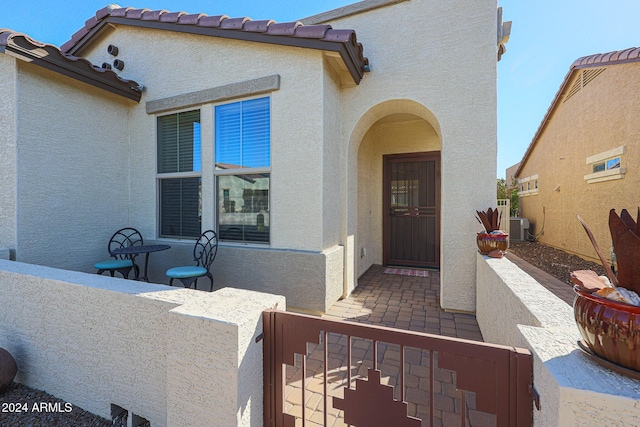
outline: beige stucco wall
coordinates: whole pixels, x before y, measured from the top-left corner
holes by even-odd
[[[600,366],[584,354],[576,344],[581,337],[575,322],[572,308],[506,258],[495,259],[477,254],[478,262],[477,320],[486,342],[528,348],[533,356],[533,383],[540,396],[540,410],[533,409],[533,426],[631,426],[640,424],[640,386],[638,381]]]
[[[116,230],[129,224],[129,155],[128,102],[109,93],[22,61],[18,61],[17,134],[17,235],[16,258],[20,261],[81,271],[93,271],[93,264],[108,255],[106,249],[107,241]]]
[[[383,155],[391,154],[433,151],[440,151],[441,147],[439,138],[435,131],[425,120],[414,120],[408,121],[376,124],[370,128],[359,147],[358,160],[358,228],[357,232],[358,242],[356,252],[359,258],[357,274],[361,275],[373,264],[383,264],[383,202],[382,198],[383,186]]]
[[[333,26],[355,29],[373,69],[356,88],[344,88],[342,97],[344,134],[349,138],[347,158],[348,201],[349,213],[346,241],[358,232],[358,150],[364,135],[378,119],[395,112],[412,112],[427,120],[440,136],[442,143],[441,305],[446,309],[475,311],[475,234],[478,230],[474,217],[474,210],[495,205],[496,156],[497,152],[496,81],[496,19],[497,3],[493,0],[461,0],[444,2],[433,0],[411,0],[385,8],[377,9],[330,22]]]
[[[631,89],[640,85],[640,63],[611,66],[565,102],[559,105],[519,174],[519,178],[538,174],[539,194],[519,198],[521,215],[529,219],[535,226],[535,232],[540,242],[587,257],[597,259],[596,254],[585,232],[576,218],[577,213],[584,219],[592,230],[604,254],[608,259],[611,239],[608,227],[609,210],[615,207],[618,213],[625,207],[635,218],[639,204],[637,190],[640,185],[640,174],[637,169],[640,158],[639,145],[640,123],[637,119],[637,113],[640,109],[640,93]],[[622,179],[588,184],[584,177],[592,172],[592,166],[586,164],[586,158],[622,146],[626,146],[626,153],[621,156],[621,166],[627,171]]]
[[[341,178],[340,170],[344,167],[345,154],[344,145],[344,137],[341,126],[340,81],[330,65],[325,60],[324,65],[322,106],[323,110],[323,141],[322,178],[321,183],[323,190],[323,234],[326,248],[341,243],[341,235],[343,222],[342,209],[343,198],[346,190],[345,182]]]
[[[6,55],[0,55],[0,93],[0,225],[0,248],[15,249],[16,245],[16,83],[17,77],[16,60]]]
[[[276,294],[287,295],[288,306],[314,313],[325,312],[342,294],[343,255],[343,247],[337,245],[321,252],[281,250],[275,248],[237,245],[220,246],[211,270],[214,280],[214,289],[229,287],[239,288]],[[183,265],[193,265],[193,242],[170,242],[171,249],[150,255],[149,278],[152,283],[169,283],[165,273],[168,268]],[[209,279],[198,279],[197,289],[209,291]],[[148,243],[167,243],[156,240]],[[173,282],[177,287],[182,285],[178,282]]]
[[[112,403],[148,420],[154,426],[263,426],[263,341],[256,338],[263,332],[262,312],[269,308],[286,309],[286,300],[281,296],[227,288],[212,293],[188,290],[9,261],[0,261],[0,345],[16,359],[19,369],[16,381],[36,389],[43,390],[74,405],[74,412],[79,407],[109,419]]]
[[[110,43],[119,47],[118,59],[125,61],[125,68],[120,74],[124,77],[133,79],[145,85],[144,100],[131,111],[132,158],[136,160],[132,172],[131,196],[133,201],[131,219],[149,235],[157,235],[155,221],[148,220],[157,216],[156,183],[156,116],[147,114],[144,102],[277,74],[281,75],[281,88],[271,93],[271,169],[270,214],[271,246],[277,248],[322,251],[323,247],[322,227],[308,225],[323,223],[322,192],[318,191],[318,176],[322,176],[323,140],[323,76],[322,53],[318,51],[217,38],[126,27],[119,28],[97,43],[89,53],[83,52],[94,63],[113,61],[113,57],[107,54],[106,48]],[[213,154],[213,104],[201,106],[203,177],[203,229],[213,227],[214,193],[212,172]]]

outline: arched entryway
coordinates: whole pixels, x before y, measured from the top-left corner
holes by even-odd
[[[350,185],[351,200],[348,224],[348,235],[354,235],[355,278],[360,277],[372,264],[391,264],[438,268],[440,259],[440,154],[442,147],[439,125],[432,112],[422,105],[411,100],[392,100],[374,106],[362,116],[352,134],[350,150],[350,182],[358,185]]]

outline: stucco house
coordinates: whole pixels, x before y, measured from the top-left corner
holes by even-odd
[[[580,58],[573,63],[526,152],[515,174],[518,181],[520,216],[527,218],[534,226],[533,234],[541,242],[597,261],[597,256],[576,215],[580,215],[591,228],[603,252],[608,256],[611,240],[608,224],[609,209],[615,208],[619,212],[625,208],[635,217],[639,204],[637,190],[640,184],[640,175],[633,167],[640,162],[640,125],[638,118],[640,98],[634,89],[640,82],[640,48],[632,48],[624,50]]]
[[[494,0],[367,0],[292,23],[109,6],[98,11],[61,47],[44,44],[12,30],[0,31],[0,100],[0,162],[0,247],[9,248],[17,261],[93,273],[93,263],[105,257],[106,242],[112,233],[125,225],[139,229],[147,243],[169,242],[171,250],[152,255],[149,272],[153,282],[167,283],[164,270],[190,261],[194,240],[203,229],[218,229],[222,242],[213,268],[216,287],[229,286],[286,295],[288,306],[319,313],[354,288],[358,279],[373,263],[438,268],[441,272],[441,305],[448,310],[475,311],[475,210],[495,205],[496,101],[497,60],[509,35]]]

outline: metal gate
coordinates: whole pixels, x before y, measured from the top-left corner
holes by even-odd
[[[264,327],[264,410],[266,427],[325,426],[381,427],[460,426],[488,426],[507,427],[532,425],[532,357],[528,350],[396,329],[334,320],[268,309],[263,315]]]

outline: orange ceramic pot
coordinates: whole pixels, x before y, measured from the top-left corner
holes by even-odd
[[[500,232],[502,233],[490,233],[479,232],[477,235],[477,245],[480,253],[485,255],[494,250],[498,249],[502,251],[506,251],[509,245],[509,237],[508,233]]]
[[[585,343],[592,352],[601,357],[616,364],[640,372],[640,307],[618,302],[585,292],[576,287],[573,288],[577,295],[574,301],[574,314],[576,322]]]

